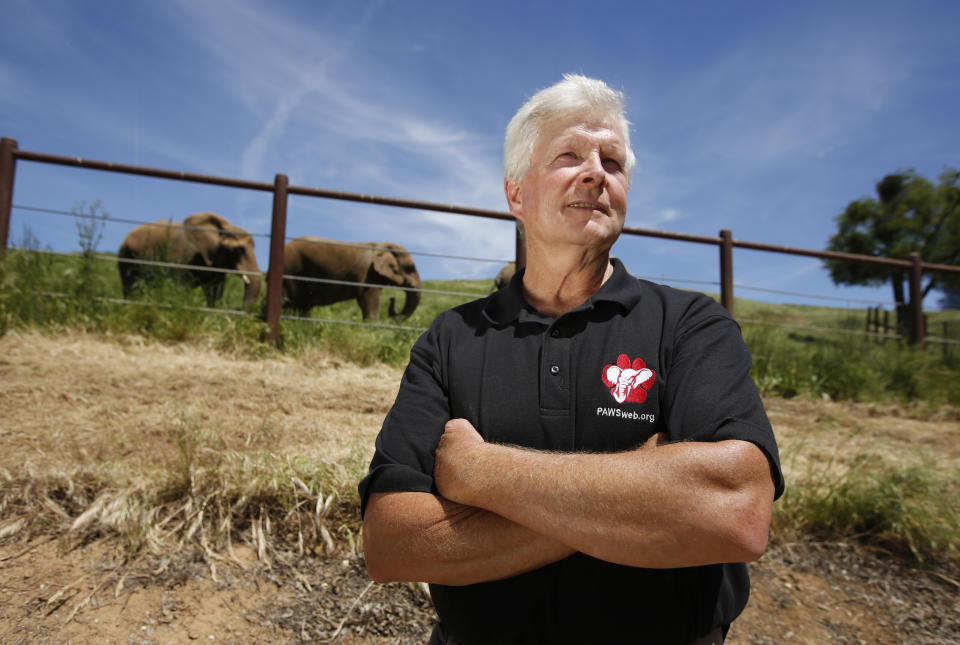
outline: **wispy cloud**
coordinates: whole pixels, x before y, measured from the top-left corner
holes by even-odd
[[[740,164],[764,165],[801,156],[815,157],[847,144],[848,133],[873,112],[883,109],[896,94],[899,84],[909,79],[909,62],[896,56],[869,39],[851,34],[844,38],[825,41],[823,32],[805,32],[778,48],[768,48],[769,54],[761,59],[756,56],[757,44],[747,40],[725,57],[685,80],[686,92],[709,101],[709,109],[700,111],[701,124],[696,133],[700,148],[707,154],[736,160]]]
[[[640,228],[646,228],[667,230],[677,226],[684,217],[682,213],[676,209],[666,208],[656,212],[631,218],[627,225]]]
[[[290,179],[307,183],[312,179],[337,175],[337,179],[365,177],[373,184],[406,196],[418,194],[432,201],[453,201],[491,208],[501,206],[500,144],[449,119],[444,113],[412,112],[398,105],[429,105],[429,101],[411,101],[402,96],[385,97],[378,87],[387,84],[389,71],[373,65],[358,69],[362,56],[351,56],[353,43],[376,7],[368,8],[366,17],[348,29],[330,33],[329,26],[293,23],[251,4],[226,16],[204,5],[182,2],[180,10],[190,12],[189,29],[197,46],[206,47],[222,67],[221,82],[253,115],[260,125],[241,153],[241,172],[246,176],[262,176],[267,169],[277,168],[281,160],[293,160],[299,176]],[[422,93],[422,88],[411,87],[410,92]]]

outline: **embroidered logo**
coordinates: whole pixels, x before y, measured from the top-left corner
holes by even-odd
[[[642,358],[637,357],[631,361],[627,354],[620,354],[615,365],[609,364],[604,367],[602,375],[604,384],[611,388],[610,393],[617,403],[631,402],[642,403],[646,398],[648,391],[655,381],[655,372],[648,368]]]

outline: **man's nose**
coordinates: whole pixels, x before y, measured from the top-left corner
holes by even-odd
[[[603,185],[606,175],[599,154],[590,154],[584,161],[584,166],[582,178],[582,182],[586,184],[594,184]]]

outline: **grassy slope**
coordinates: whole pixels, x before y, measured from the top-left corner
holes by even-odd
[[[864,311],[762,303],[738,299],[735,308],[755,360],[753,375],[762,394],[790,397],[798,395],[856,401],[906,402],[914,406],[913,414],[931,413],[944,405],[960,407],[960,352],[918,351],[894,342],[863,338]],[[200,340],[219,349],[251,356],[277,354],[277,350],[263,342],[265,326],[258,317],[263,298],[246,316],[214,315],[197,310],[206,305],[199,289],[189,289],[166,277],[156,281],[146,298],[160,306],[118,304],[105,299],[122,297],[114,261],[105,254],[89,260],[11,251],[0,272],[0,332],[17,326],[50,330],[74,328],[111,333],[136,333],[170,342]],[[956,553],[960,531],[959,495],[943,495],[944,490],[956,488],[956,473],[923,464],[904,469],[881,457],[861,460],[838,477],[810,476],[794,481],[778,507],[777,528],[798,528],[828,535],[895,536],[917,554]],[[440,312],[469,298],[451,295],[425,294],[415,315],[401,324],[413,330],[283,320],[281,353],[299,356],[320,347],[359,364],[386,363],[401,367],[406,361],[410,347],[420,331]],[[185,476],[199,484],[201,473],[221,483],[230,463],[205,464],[197,472],[189,461],[192,438],[183,435],[177,443],[184,456],[183,473],[170,473],[159,490],[170,495],[172,481]],[[262,479],[275,487],[277,481],[298,480],[329,491],[339,489],[326,472],[296,472],[270,467]],[[343,323],[360,323],[360,310],[353,301],[313,310],[313,316]],[[424,288],[484,295],[490,291],[490,281],[425,282]],[[242,282],[230,276],[224,301],[226,308],[237,308],[242,299]],[[260,492],[285,514],[288,500],[268,486]],[[385,306],[393,296],[402,302],[402,291],[385,290],[380,323],[390,325]],[[933,320],[958,320],[959,312],[932,315]],[[143,526],[126,529],[137,535],[147,530]],[[142,500],[159,493],[151,487]],[[251,481],[250,473],[243,471],[242,480]],[[137,512],[152,515],[149,508]]]
[[[864,337],[866,310],[796,305],[777,305],[737,298],[734,308],[755,361],[753,376],[762,393],[789,396],[804,394],[841,400],[920,401],[933,405],[960,405],[960,345],[931,343],[928,352],[918,352],[896,341]],[[173,342],[211,334],[222,347],[241,346],[256,354],[272,351],[261,342],[265,329],[256,314],[262,310],[265,293],[247,316],[213,316],[197,310],[206,306],[200,288],[188,289],[166,275],[156,280],[144,300],[167,307],[129,306],[94,299],[122,297],[119,279],[112,256],[102,254],[84,263],[80,258],[11,251],[3,272],[0,294],[0,326],[78,327],[93,330],[140,333]],[[281,328],[282,351],[296,355],[319,344],[360,365],[381,362],[401,367],[406,361],[411,343],[439,312],[471,299],[467,296],[426,293],[412,318],[398,322],[389,319],[386,312],[391,297],[402,303],[406,294],[398,290],[384,289],[379,327],[360,326],[360,310],[352,300],[314,309],[311,317],[345,324],[330,324],[284,319]],[[492,280],[426,281],[424,289],[482,296],[490,292]],[[242,282],[230,275],[221,308],[238,309],[242,300]],[[960,330],[960,312],[929,313],[929,327],[942,334],[943,322],[949,321],[953,330]]]

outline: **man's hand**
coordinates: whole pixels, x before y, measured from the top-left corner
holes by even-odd
[[[465,419],[459,418],[447,422],[435,453],[434,476],[439,493],[447,499],[467,505],[477,483],[471,476],[474,466],[481,457],[480,453],[486,444],[481,436],[471,423]]]

